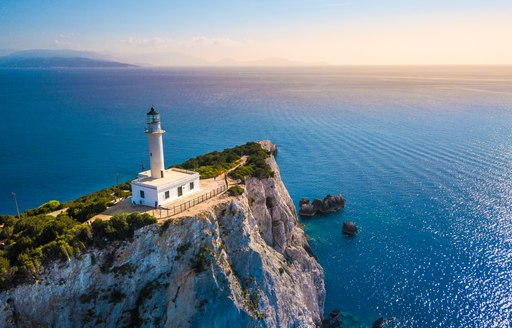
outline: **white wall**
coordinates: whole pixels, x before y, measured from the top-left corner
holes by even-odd
[[[190,189],[190,181],[185,183],[181,185],[174,186],[163,189],[158,190],[149,188],[135,184],[132,184],[132,203],[139,205],[143,205],[153,207],[155,207],[155,201],[157,201],[159,205],[163,206],[168,203],[179,198],[183,197],[195,192],[200,191],[200,181],[199,176],[193,180],[194,184],[194,189]],[[178,197],[178,187],[183,186],[183,195],[180,197]],[[143,190],[145,194],[145,198],[140,198],[140,190]],[[170,198],[165,199],[165,193],[168,189]]]
[[[158,133],[159,134],[148,134],[148,140],[150,155],[150,164],[151,176],[156,179],[161,178],[161,171],[165,171],[162,134]]]
[[[155,201],[159,201],[158,200],[157,190],[133,184],[132,185],[132,203],[134,202],[135,204],[148,206],[155,207]],[[140,190],[144,190],[145,198],[140,198]]]
[[[158,191],[158,200],[160,205],[163,205],[168,203],[178,198],[178,187],[183,186],[183,195],[180,197],[183,197],[189,194],[196,192],[200,190],[200,178],[195,178],[197,179],[193,180],[194,184],[194,189],[190,189],[190,181],[184,184],[180,185],[174,186],[168,189],[163,189]],[[165,190],[169,190],[170,197],[167,199],[165,199]]]

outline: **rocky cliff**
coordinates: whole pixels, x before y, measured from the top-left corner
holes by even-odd
[[[55,262],[45,267],[37,284],[19,286],[0,294],[0,325],[7,327],[118,327],[126,326],[205,327],[315,327],[321,324],[325,293],[322,269],[312,254],[303,231],[299,228],[294,205],[280,177],[276,162],[272,156],[267,160],[275,173],[274,177],[266,179],[246,178],[245,193],[237,197],[221,196],[215,206],[197,216],[173,219],[137,230],[133,240],[115,243],[104,249],[92,249],[68,262]],[[263,146],[270,150],[275,148],[268,142],[262,142]]]

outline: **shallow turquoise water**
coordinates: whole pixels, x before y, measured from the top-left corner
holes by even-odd
[[[0,136],[0,213],[14,213],[11,191],[16,192],[22,209],[34,207],[49,199],[67,200],[113,184],[118,170],[122,182],[138,173],[140,160],[148,162],[146,137],[143,132],[145,113],[153,103],[162,114],[166,160],[169,165],[203,153],[253,140],[270,139],[279,146],[278,160],[283,178],[295,202],[303,196],[317,197],[340,192],[348,199],[344,212],[304,221],[312,247],[325,271],[327,292],[326,311],[338,306],[346,313],[353,326],[366,326],[380,316],[396,316],[404,327],[508,327],[512,317],[512,68],[334,68],[306,69],[280,69],[70,70],[0,70],[0,110],[3,120]],[[361,232],[355,239],[341,237],[341,223],[346,220],[355,221]]]

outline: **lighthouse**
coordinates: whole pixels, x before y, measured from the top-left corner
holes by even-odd
[[[165,168],[164,161],[163,144],[163,140],[162,136],[166,131],[161,128],[160,114],[152,106],[151,109],[146,116],[146,120],[147,128],[144,130],[148,137],[148,141],[150,157],[150,165],[151,177],[156,179],[165,177]]]
[[[146,115],[146,125],[145,132],[148,138],[148,143],[150,162],[150,170],[139,173],[137,179],[131,181],[132,197],[132,204],[137,205],[151,206],[157,208],[170,203],[175,200],[193,193],[200,191],[200,178],[199,173],[192,171],[175,168],[165,169],[163,146],[163,135],[166,131],[162,129],[161,124],[160,115],[152,106],[150,110]]]

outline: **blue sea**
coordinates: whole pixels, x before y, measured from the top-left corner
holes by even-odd
[[[314,197],[342,193],[347,202],[343,213],[302,220],[314,251],[324,269],[327,292],[325,311],[340,307],[345,317],[345,327],[368,327],[378,317],[396,317],[402,327],[510,327],[512,319],[512,67],[327,67],[323,68],[225,69],[0,69],[0,213],[16,213],[11,193],[15,191],[22,211],[52,199],[64,201],[115,184],[117,171],[120,181],[130,180],[140,169],[140,161],[148,163],[147,142],[144,132],[145,114],[153,104],[161,113],[164,127],[168,132],[164,137],[166,164],[179,163],[193,156],[255,140],[270,139],[279,146],[278,162],[284,181],[296,204],[302,196]],[[360,234],[352,239],[341,236],[342,221],[355,221]]]

